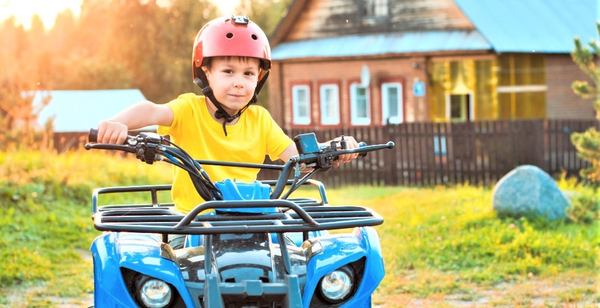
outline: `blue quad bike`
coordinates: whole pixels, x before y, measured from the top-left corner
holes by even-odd
[[[358,206],[329,206],[323,183],[309,178],[317,172],[328,170],[339,155],[355,153],[365,156],[367,152],[394,147],[394,143],[367,145],[363,143],[356,149],[346,149],[344,141],[319,144],[313,133],[297,135],[294,139],[300,153],[282,165],[195,160],[177,145],[154,133],[143,133],[128,137],[123,145],[96,143],[97,131],[91,129],[87,149],[117,150],[133,153],[141,160],[149,164],[159,161],[167,162],[187,171],[198,193],[205,200],[186,215],[174,211],[172,203],[166,204],[158,202],[159,192],[171,190],[171,185],[112,187],[95,189],[92,198],[93,221],[96,229],[104,232],[91,245],[94,268],[94,295],[95,307],[370,307],[372,294],[384,277],[384,267],[378,235],[372,227],[383,223],[383,219],[370,209]],[[242,183],[229,180],[213,183],[202,168],[202,164],[241,168],[260,168],[280,170],[277,180]],[[140,204],[99,205],[99,196],[132,192],[146,195],[149,202]],[[305,184],[317,188],[321,199],[289,198],[292,192]],[[328,234],[327,230],[354,228],[351,234]],[[309,173],[300,173],[301,167],[308,166]],[[173,244],[178,238],[181,244]]]

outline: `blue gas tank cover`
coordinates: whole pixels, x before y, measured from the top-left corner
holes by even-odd
[[[250,183],[238,182],[233,181],[229,179],[214,183],[221,192],[224,200],[266,200],[270,199],[271,189],[269,185],[256,181]],[[277,213],[277,208],[232,208],[230,209],[219,209],[218,212],[227,212],[250,213]]]

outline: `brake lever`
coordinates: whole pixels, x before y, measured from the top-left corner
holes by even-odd
[[[86,143],[83,147],[87,150],[95,149],[112,150],[117,150],[126,152],[131,153],[136,153],[135,149],[128,145],[103,144],[95,143]]]

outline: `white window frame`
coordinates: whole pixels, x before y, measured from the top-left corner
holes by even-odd
[[[340,107],[339,92],[339,88],[337,84],[322,84],[320,87],[320,104],[321,124],[326,125],[335,125],[340,124]],[[326,117],[328,108],[328,104],[334,104],[333,111],[334,115],[330,117]],[[329,102],[325,101],[326,96],[325,94],[327,90],[332,90],[332,96],[333,101]]]
[[[311,122],[311,110],[310,87],[307,85],[293,85],[292,88],[292,111],[293,115],[292,120],[293,124],[298,125],[309,125]],[[300,116],[299,113],[300,104],[305,104],[309,113],[305,116]],[[306,102],[298,102],[298,95],[299,91],[306,91]]]
[[[467,110],[470,119],[467,121],[466,119],[464,122],[471,122],[475,120],[474,105],[475,104],[474,99],[473,92],[466,92],[468,93],[460,94],[447,94],[446,97],[446,117],[447,121],[452,122],[454,120],[451,119],[450,98],[451,95],[468,95],[470,100],[469,103],[469,107],[468,105],[469,110]],[[464,121],[455,121],[453,122],[458,122],[461,123]]]
[[[366,15],[372,17],[377,17],[388,16],[389,14],[389,1],[387,0],[367,0],[365,1],[366,9]]]
[[[386,125],[389,116],[389,123],[392,124],[399,124],[404,122],[404,115],[403,111],[404,107],[403,100],[403,88],[401,82],[386,82],[381,84],[382,102],[382,124]],[[391,88],[395,86],[398,90],[398,102],[397,100],[398,108],[398,115],[390,118],[389,114],[388,95],[387,89]]]
[[[351,118],[352,125],[369,125],[371,122],[370,91],[369,87],[363,87],[357,82],[350,84]],[[356,90],[359,88],[365,88],[366,102],[366,111],[367,117],[358,117],[357,112]]]

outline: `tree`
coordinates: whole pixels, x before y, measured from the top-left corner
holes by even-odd
[[[292,0],[241,0],[237,8],[241,15],[246,15],[254,22],[259,25],[268,36],[272,34],[280,20],[284,16]]]
[[[597,64],[600,54],[600,43],[596,40],[592,40],[587,47],[583,46],[579,38],[574,38],[575,48],[571,55],[574,61],[579,67],[591,80],[592,84],[587,81],[574,81],[571,86],[575,93],[585,99],[593,99],[596,112],[596,118],[600,120],[600,69]],[[580,157],[591,163],[591,167],[582,170],[582,176],[593,182],[600,183],[600,133],[593,127],[582,133],[572,133],[571,140],[577,150]],[[600,36],[600,23],[597,23],[597,30]]]

